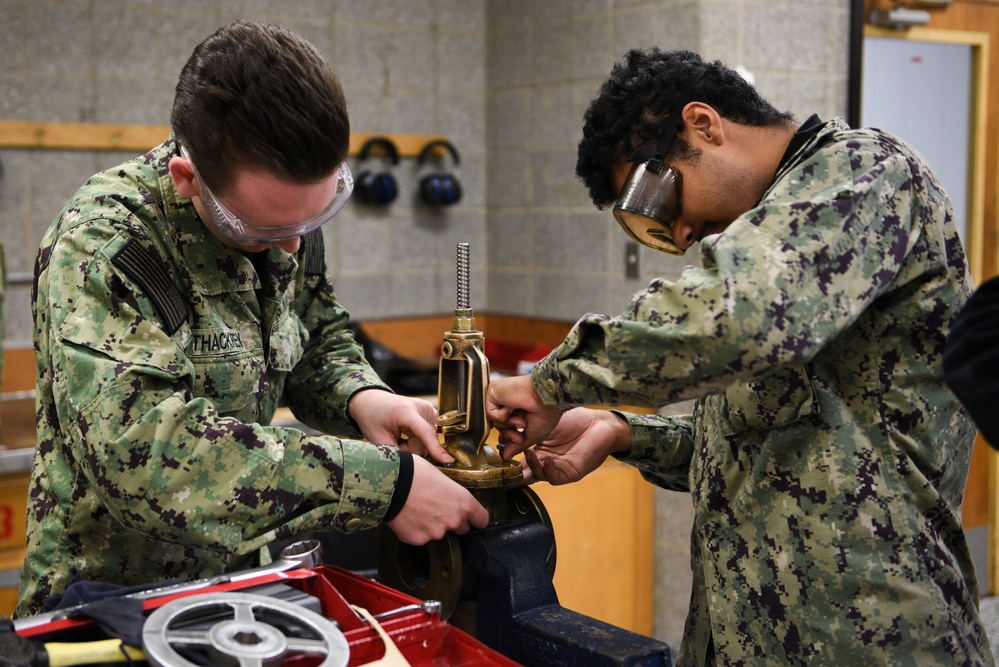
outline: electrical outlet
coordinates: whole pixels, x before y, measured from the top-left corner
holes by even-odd
[[[626,279],[633,279],[637,280],[639,277],[639,245],[634,242],[627,242],[625,245],[625,275]]]

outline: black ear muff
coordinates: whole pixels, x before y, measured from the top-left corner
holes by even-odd
[[[355,180],[354,193],[363,203],[382,206],[390,204],[398,196],[398,189],[395,179],[389,171],[376,171],[369,169],[362,169]],[[367,160],[372,151],[377,148],[389,159],[393,165],[397,165],[400,160],[398,149],[392,141],[385,137],[375,137],[366,141],[362,146],[358,155],[359,161]]]
[[[432,206],[447,206],[457,203],[462,195],[462,186],[455,175],[447,173],[431,173],[420,179],[420,195],[424,202]],[[455,147],[449,142],[445,140],[435,140],[425,145],[418,157],[418,166],[426,162],[434,148],[440,146],[446,148],[451,155],[456,166],[460,163],[460,157]]]

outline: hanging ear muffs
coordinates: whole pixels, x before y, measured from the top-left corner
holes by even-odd
[[[457,203],[462,195],[462,186],[456,177],[449,173],[431,173],[420,179],[420,195],[424,202],[432,206],[447,206]],[[435,140],[425,145],[418,157],[418,165],[423,165],[430,155],[433,149],[439,146],[445,147],[451,155],[455,165],[460,164],[460,157],[455,147],[449,142],[445,140]]]
[[[395,179],[389,171],[376,171],[369,169],[362,169],[354,182],[354,195],[366,204],[382,206],[390,204],[398,196],[398,189]],[[385,137],[375,137],[366,141],[362,146],[357,157],[362,162],[368,159],[373,149],[378,148],[383,152],[393,165],[397,165],[400,160],[398,149],[392,141]]]

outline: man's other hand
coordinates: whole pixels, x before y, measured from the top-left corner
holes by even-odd
[[[493,380],[489,385],[486,397],[486,412],[493,426],[499,431],[500,441],[508,446],[504,448],[503,455],[507,460],[528,447],[544,440],[558,423],[562,413],[559,409],[545,405],[535,391],[530,375]]]

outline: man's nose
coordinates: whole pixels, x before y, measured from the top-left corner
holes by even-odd
[[[677,220],[672,229],[672,234],[674,242],[680,248],[685,250],[691,247],[696,240],[695,230],[692,225],[681,220]]]

